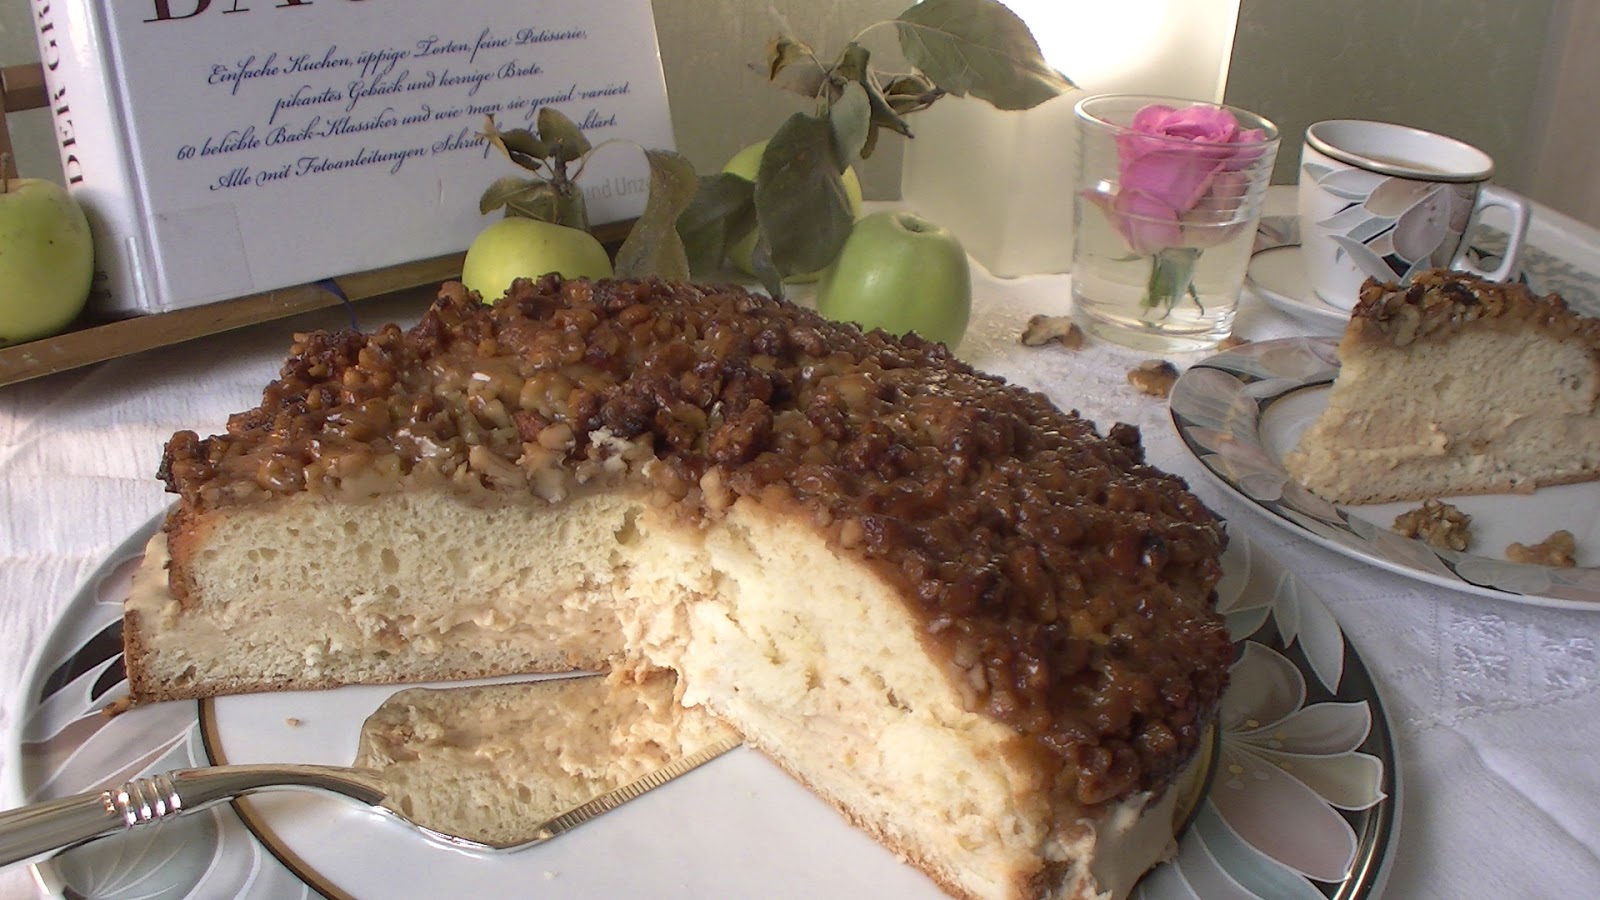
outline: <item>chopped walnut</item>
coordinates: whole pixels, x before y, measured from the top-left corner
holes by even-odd
[[[1068,349],[1075,350],[1082,348],[1085,339],[1082,330],[1067,316],[1034,315],[1029,321],[1020,339],[1021,343],[1026,346],[1041,346],[1052,341],[1060,344]]]
[[[1465,551],[1471,543],[1470,523],[1472,517],[1453,506],[1435,499],[1427,499],[1419,508],[1400,514],[1394,521],[1394,530],[1407,537],[1421,538],[1434,548]]]
[[[297,717],[285,717],[285,724],[290,727],[298,727],[302,724],[302,720]]]
[[[1141,392],[1155,397],[1167,397],[1179,375],[1177,368],[1169,361],[1158,359],[1150,359],[1142,362],[1128,372],[1127,377],[1128,382]]]
[[[1557,530],[1538,544],[1526,545],[1516,542],[1509,544],[1506,550],[1506,557],[1511,562],[1558,567],[1574,567],[1576,547],[1574,537],[1568,530]]]
[[[1249,344],[1249,340],[1241,337],[1236,334],[1231,334],[1219,342],[1216,349],[1220,352],[1237,348]]]
[[[1359,301],[1351,316],[1355,327],[1369,339],[1379,339],[1400,348],[1421,340],[1453,334],[1461,325],[1479,319],[1498,319],[1509,322],[1525,322],[1554,334],[1573,335],[1590,342],[1600,340],[1600,320],[1577,315],[1557,295],[1538,296],[1518,282],[1490,282],[1469,274],[1436,268],[1418,273],[1406,286],[1369,279],[1361,288]]]

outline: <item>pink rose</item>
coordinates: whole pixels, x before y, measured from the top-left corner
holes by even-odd
[[[1253,146],[1266,138],[1261,129],[1241,129],[1235,116],[1226,109],[1201,105],[1178,109],[1154,103],[1136,112],[1128,131],[1117,135],[1119,186],[1115,196],[1090,196],[1108,215],[1135,252],[1150,253],[1169,247],[1216,243],[1215,228],[1184,229],[1184,225],[1223,224],[1230,220],[1248,184],[1238,172],[1260,158],[1261,147]]]

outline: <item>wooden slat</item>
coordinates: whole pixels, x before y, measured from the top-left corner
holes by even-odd
[[[115,321],[83,328],[52,337],[0,349],[0,385],[31,379],[161,346],[165,346],[251,324],[341,303],[337,295],[320,287],[305,285],[173,312]]]
[[[0,68],[0,99],[6,111],[16,111],[43,108],[49,103],[41,64],[35,63]]]

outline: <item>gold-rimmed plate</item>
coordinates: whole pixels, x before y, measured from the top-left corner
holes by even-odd
[[[63,898],[392,898],[460,896],[850,896],[939,897],[938,887],[859,831],[753,750],[737,750],[547,845],[510,855],[483,856],[432,842],[385,817],[331,798],[287,793],[255,797],[245,818],[232,806],[69,850],[34,867],[48,895]],[[1396,755],[1379,696],[1358,655],[1318,598],[1245,540],[1236,538],[1225,559],[1220,601],[1241,652],[1216,728],[1214,768],[1174,860],[1156,870],[1136,889],[1143,900],[1204,897],[1219,878],[1268,898],[1372,897],[1382,879],[1398,823]],[[349,763],[361,723],[396,687],[357,687],[156,704],[108,718],[102,710],[126,692],[121,665],[120,616],[129,581],[158,522],[154,520],[111,555],[68,606],[31,667],[17,728],[8,740],[12,800],[43,800],[175,767],[257,761]],[[1286,754],[1334,781],[1289,776],[1274,754]]]

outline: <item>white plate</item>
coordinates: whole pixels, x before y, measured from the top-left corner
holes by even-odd
[[[1252,255],[1246,275],[1246,285],[1272,306],[1294,317],[1312,329],[1311,333],[1336,335],[1342,333],[1349,319],[1349,311],[1340,309],[1326,302],[1311,288],[1305,271],[1301,247],[1297,244],[1260,248]]]
[[[1535,543],[1559,528],[1574,533],[1579,561],[1600,561],[1600,482],[1548,487],[1527,495],[1486,495],[1445,499],[1473,516],[1474,541],[1471,554],[1434,549],[1422,541],[1403,537],[1390,529],[1394,517],[1418,503],[1335,506],[1291,481],[1280,460],[1326,405],[1325,392],[1339,369],[1334,340],[1323,338],[1295,338],[1254,343],[1210,358],[1188,369],[1174,385],[1170,402],[1173,420],[1187,448],[1211,475],[1275,523],[1355,559],[1430,583],[1482,595],[1542,606],[1600,611],[1600,567],[1557,568],[1506,562],[1502,551],[1509,542]]]
[[[512,854],[484,855],[444,846],[350,802],[308,793],[269,794],[162,825],[76,847],[34,867],[41,885],[56,898],[278,898],[605,897],[941,897],[938,887],[861,833],[757,753],[741,748],[550,843]],[[1399,775],[1391,733],[1376,686],[1326,606],[1275,561],[1236,536],[1225,557],[1218,601],[1241,651],[1219,721],[1218,769],[1173,862],[1156,869],[1137,889],[1140,900],[1213,897],[1204,885],[1249,884],[1261,898],[1370,898],[1380,890],[1398,831]],[[8,748],[16,793],[35,801],[111,786],[141,774],[225,761],[349,764],[361,723],[396,687],[359,687],[156,704],[109,718],[100,710],[127,692],[121,662],[120,611],[154,520],[102,565],[55,625],[29,672],[25,704]],[[1283,745],[1277,723],[1319,704],[1323,725],[1306,747]],[[1316,800],[1316,785],[1337,783],[1341,807]]]

